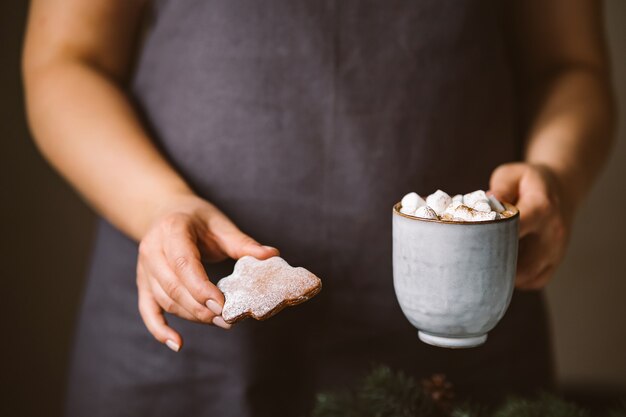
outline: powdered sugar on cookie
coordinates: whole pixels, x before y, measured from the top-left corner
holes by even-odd
[[[222,312],[223,319],[229,323],[234,323],[247,317],[251,317],[260,320],[267,319],[286,307],[299,304],[313,297],[321,290],[321,280],[312,273],[302,267],[292,267],[283,258],[275,257],[265,260],[259,260],[250,256],[244,256],[238,260],[232,274],[220,280],[216,286],[224,293],[225,302]]]

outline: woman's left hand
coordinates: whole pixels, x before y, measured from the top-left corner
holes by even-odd
[[[558,265],[562,261],[567,245],[574,212],[574,208],[566,200],[554,172],[546,166],[526,163],[508,163],[498,167],[492,174],[490,182],[490,191],[499,199],[515,204],[520,211],[520,239],[516,283],[516,287],[523,290],[538,290],[544,287],[553,276]]]

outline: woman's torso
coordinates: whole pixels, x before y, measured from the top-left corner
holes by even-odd
[[[323,279],[324,291],[312,301],[263,323],[242,323],[229,333],[172,319],[188,339],[188,356],[175,356],[171,378],[183,386],[191,371],[213,392],[215,374],[227,380],[211,406],[187,409],[197,414],[228,410],[225,397],[247,398],[231,415],[243,415],[268,403],[268,387],[282,387],[294,403],[306,404],[314,390],[349,383],[373,362],[385,362],[418,375],[445,371],[462,386],[489,386],[527,374],[526,381],[548,373],[546,358],[529,370],[524,361],[530,353],[548,354],[539,295],[516,296],[510,310],[485,347],[459,353],[424,346],[401,313],[394,296],[391,274],[390,207],[406,192],[432,193],[437,187],[455,193],[487,187],[491,171],[501,163],[518,159],[521,148],[516,129],[514,85],[503,32],[501,2],[489,0],[442,1],[288,0],[212,0],[158,1],[154,23],[140,56],[131,92],[157,145],[196,191],[219,207],[256,240],[278,247],[288,263],[309,268]],[[125,322],[129,333],[143,332],[134,346],[125,345],[133,355],[148,350],[155,358],[137,381],[149,386],[166,353],[144,331],[133,303],[135,244],[103,224],[94,260],[83,315],[106,324],[115,319],[90,305],[90,301],[110,292],[110,310],[121,311],[116,323]],[[100,336],[79,326],[78,351],[94,348],[106,357],[115,346],[95,348],[90,340]],[[212,280],[227,274],[232,263],[206,266]],[[532,336],[534,345],[521,352],[523,342]],[[106,261],[111,257],[118,259],[118,267]],[[477,374],[491,360],[495,365]]]

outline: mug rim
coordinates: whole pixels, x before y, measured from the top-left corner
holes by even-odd
[[[425,222],[449,224],[468,225],[477,225],[486,224],[501,223],[516,220],[520,215],[519,209],[514,205],[504,201],[500,201],[505,207],[509,211],[515,210],[515,214],[509,217],[498,219],[482,221],[458,221],[438,219],[429,219],[408,215],[400,212],[399,209],[401,205],[401,201],[394,204],[392,210],[393,214],[412,220],[420,221]]]

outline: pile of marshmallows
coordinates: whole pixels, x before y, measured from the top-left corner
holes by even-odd
[[[401,203],[400,212],[407,215],[427,219],[455,221],[489,221],[509,217],[515,213],[506,210],[501,202],[496,199],[493,195],[487,195],[483,190],[479,190],[463,195],[459,194],[451,197],[443,191],[439,190],[428,196],[425,200],[416,193],[412,192],[407,194],[402,198]]]

